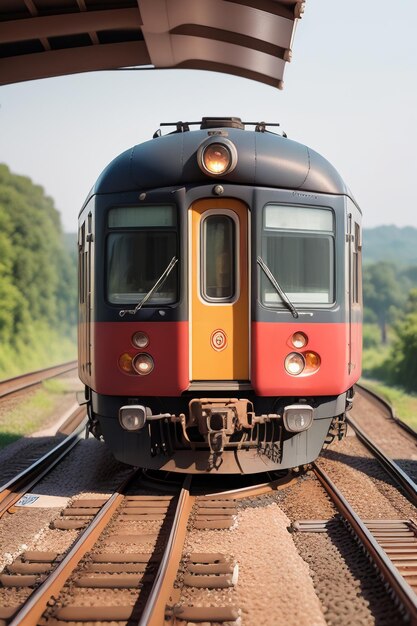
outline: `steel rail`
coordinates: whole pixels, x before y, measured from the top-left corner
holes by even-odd
[[[386,399],[376,392],[372,390],[364,385],[355,382],[355,387],[362,393],[368,394],[373,400],[383,405],[389,414],[390,418],[394,421],[403,429],[407,432],[415,439],[417,439],[417,432],[408,424],[396,415],[395,409]]]
[[[217,492],[206,491],[204,495],[210,498],[218,497],[219,499],[224,498],[229,498],[240,499],[259,496],[271,493],[288,487],[294,484],[298,481],[298,478],[293,475],[289,475],[279,479],[271,480],[271,481],[240,488]]]
[[[400,486],[406,493],[408,498],[414,506],[417,506],[417,485],[401,468],[395,461],[385,454],[369,436],[362,430],[354,419],[349,416],[347,420],[348,425],[352,427],[360,441],[369,449],[388,473]]]
[[[128,485],[141,471],[136,469],[123,482],[97,514],[89,525],[81,534],[71,549],[57,567],[48,577],[33,593],[25,604],[10,622],[8,626],[35,626],[46,609],[51,596],[57,597],[71,574],[80,561],[96,542],[113,515],[125,497],[123,493]]]
[[[87,418],[85,416],[81,423],[77,426],[75,430],[56,446],[10,480],[0,487],[0,518],[26,493],[57,465],[80,441],[80,436],[85,430],[87,422]],[[78,407],[74,413],[80,415],[86,412],[84,407]]]
[[[63,364],[46,368],[11,378],[2,380],[0,382],[0,398],[7,396],[39,384],[45,380],[52,378],[77,368],[77,361],[72,361]]]
[[[363,545],[370,557],[397,598],[407,611],[410,617],[410,623],[415,626],[417,623],[417,596],[413,590],[400,574],[389,558],[358,515],[350,505],[343,495],[337,488],[323,469],[319,468],[314,462],[313,470],[343,518],[352,529],[358,539]]]
[[[187,523],[196,497],[190,495],[190,488],[191,476],[187,476],[184,481],[183,487],[180,493],[175,515],[165,550],[152,587],[142,614],[137,626],[160,626],[164,624],[165,608],[168,601],[170,593],[173,587],[180,562],[186,534]]]

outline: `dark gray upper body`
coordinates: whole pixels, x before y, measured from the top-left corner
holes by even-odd
[[[215,177],[218,183],[224,181],[229,183],[317,192],[325,194],[350,195],[348,190],[340,175],[332,165],[320,155],[306,146],[279,135],[267,132],[257,132],[232,128],[222,128],[172,133],[135,146],[121,154],[108,165],[98,179],[90,194],[112,193],[118,191],[129,191],[207,183],[210,178],[202,172],[197,163],[196,154],[199,146],[213,134],[218,133],[232,141],[236,146],[238,153],[238,161],[235,169],[223,177]]]

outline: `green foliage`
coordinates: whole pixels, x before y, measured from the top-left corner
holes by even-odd
[[[377,263],[365,267],[363,275],[363,291],[364,305],[373,313],[377,320],[381,333],[381,341],[384,345],[387,341],[387,324],[391,323],[397,319],[404,304],[406,299],[406,293],[403,289],[395,266],[389,263]]]
[[[53,364],[69,361],[76,359],[76,328],[72,329],[65,334],[61,331],[55,330],[45,323],[41,322],[33,322],[26,327],[24,335],[20,335],[11,343],[2,343],[0,349],[0,379],[8,378],[26,372],[47,367]]]
[[[395,383],[400,384],[407,390],[412,391],[417,391],[417,288],[410,291],[409,297],[405,308],[406,312],[402,320],[396,326],[397,338],[393,346],[391,354],[390,379]]]
[[[374,324],[365,323],[363,326],[363,348],[366,349],[375,348],[379,348],[380,344],[380,337],[377,326]]]
[[[12,174],[6,165],[0,163],[0,346],[0,369],[8,374],[6,353],[10,347],[14,355],[20,352],[20,346],[33,344],[33,329],[44,329],[69,334],[76,321],[76,264],[64,245],[59,213],[54,207],[52,199],[46,196],[42,188],[33,184],[29,178]]]
[[[381,226],[370,229],[364,229],[363,234],[363,250],[365,263],[390,262],[399,266],[417,266],[417,229],[411,226],[400,228],[393,225]]]
[[[401,228],[393,226],[383,226],[372,229],[365,229],[363,235],[363,253],[364,257],[363,280],[364,313],[363,372],[368,377],[372,377],[392,385],[397,385],[412,391],[417,391],[417,229],[411,227]]]

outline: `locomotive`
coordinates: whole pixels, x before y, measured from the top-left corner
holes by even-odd
[[[91,433],[104,439],[117,459],[133,466],[184,473],[245,474],[292,468],[314,461],[329,436],[343,431],[345,412],[352,405],[353,385],[361,375],[361,212],[340,175],[328,161],[308,147],[269,129],[272,124],[243,122],[236,117],[206,118],[198,122],[173,124],[174,130],[163,135],[159,128],[153,138],[122,153],[105,168],[86,199],[79,216],[79,377],[83,380]]]

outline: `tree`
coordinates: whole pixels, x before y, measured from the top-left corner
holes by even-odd
[[[363,283],[363,291],[364,303],[366,307],[373,311],[377,319],[381,334],[381,340],[384,345],[387,341],[387,324],[393,322],[398,318],[406,300],[406,291],[402,288],[394,265],[389,263],[375,263],[364,268]]]
[[[75,323],[76,292],[76,271],[75,264],[64,244],[59,215],[51,199],[45,195],[41,187],[33,184],[29,178],[12,174],[6,165],[0,163],[0,297],[2,304],[0,314],[0,341],[12,345],[25,336],[30,324],[37,321],[46,322],[52,329],[67,330]]]
[[[393,382],[399,384],[410,391],[417,391],[417,288],[410,291],[406,306],[406,311],[408,311],[401,322],[397,326],[397,339],[391,351],[391,357],[393,377]]]

